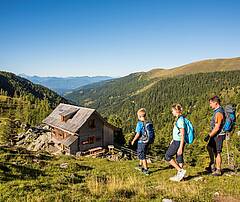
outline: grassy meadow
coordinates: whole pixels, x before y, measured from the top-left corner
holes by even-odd
[[[207,161],[197,162],[196,166],[185,165],[189,176],[184,181],[177,183],[169,181],[169,177],[173,176],[177,172],[164,161],[158,161],[150,164],[151,176],[146,176],[133,168],[139,163],[135,160],[127,161],[110,161],[106,159],[82,157],[78,158],[70,156],[51,156],[48,154],[30,152],[23,149],[0,147],[0,201],[27,201],[31,202],[54,201],[161,201],[165,198],[175,201],[240,201],[240,171],[233,172],[227,169],[222,177],[214,177],[205,173],[203,168],[207,165]]]

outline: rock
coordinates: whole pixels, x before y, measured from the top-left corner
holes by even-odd
[[[29,149],[31,150],[31,147],[33,151],[37,151],[45,149],[48,145],[48,144],[51,140],[51,136],[47,135],[48,134],[45,134],[41,135],[34,141],[29,145]]]
[[[25,130],[28,130],[30,126],[29,124],[22,123],[20,127]]]
[[[31,160],[35,163],[39,163],[39,161],[40,160],[36,159]]]
[[[38,126],[40,127],[33,127],[29,128],[26,132],[18,134],[18,135],[16,138],[16,145],[19,146],[23,146],[27,148],[29,150],[37,151],[42,150],[47,150],[48,146],[48,144],[51,140],[51,132],[47,131],[42,128],[42,126]]]
[[[25,133],[21,133],[17,135],[17,139],[20,140],[25,137],[26,134]]]
[[[51,128],[47,125],[46,125],[42,127],[44,130],[49,130]]]
[[[192,180],[197,181],[202,181],[203,179],[203,177],[196,177]]]
[[[81,157],[83,155],[81,151],[80,151],[76,153],[76,157]]]
[[[68,167],[68,163],[62,163],[61,165],[60,163],[60,168],[65,169]]]
[[[173,200],[171,199],[163,199],[162,202],[173,202]]]

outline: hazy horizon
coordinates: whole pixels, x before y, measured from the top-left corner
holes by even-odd
[[[19,73],[13,72],[14,74],[19,75],[23,75],[33,77],[35,76],[40,77],[52,77],[61,78],[78,77],[108,77],[117,78],[121,77],[126,76],[132,73],[138,73],[136,72],[129,72],[128,74],[119,76],[100,75],[70,75],[64,76],[52,75],[46,74],[48,75],[32,75],[24,73]],[[183,66],[184,65],[190,64],[194,62],[205,61],[203,60],[220,59],[229,59],[236,58],[240,57],[240,56],[235,56],[237,57],[225,58],[209,58],[201,60],[196,61],[192,61],[188,63],[179,65],[177,66],[167,68],[163,67],[151,67],[150,69],[146,69],[145,72],[150,71],[157,68],[165,69],[169,69]],[[4,70],[2,71],[6,71],[8,70]],[[137,71],[140,72],[142,71]]]

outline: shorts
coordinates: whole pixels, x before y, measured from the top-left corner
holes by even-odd
[[[180,141],[177,141],[173,140],[173,141],[170,145],[165,155],[165,159],[166,161],[170,161],[172,160],[174,155],[176,155],[176,160],[178,163],[182,163],[184,162],[183,157],[183,151],[181,155],[177,155],[177,152],[180,146]],[[183,145],[183,149],[184,151],[184,147]]]
[[[146,155],[148,146],[148,144],[142,143],[138,143],[137,148],[137,153],[139,160],[145,160],[146,159]]]
[[[218,153],[217,154],[222,152],[223,143],[224,139],[225,141],[226,135],[216,135],[218,136],[211,137],[208,144],[209,145],[207,146],[212,148],[214,153]]]

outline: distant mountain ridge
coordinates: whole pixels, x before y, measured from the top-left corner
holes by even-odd
[[[52,106],[56,106],[57,104],[61,102],[68,103],[68,101],[64,98],[60,96],[55,92],[49,89],[48,88],[38,84],[34,84],[34,83],[26,79],[9,72],[1,71],[0,72],[0,89],[6,92],[8,96],[13,97],[16,95],[18,96],[23,95],[31,95],[41,100],[46,99],[47,99]]]
[[[68,92],[83,86],[86,85],[98,82],[112,79],[112,77],[104,76],[97,76],[91,77],[87,76],[75,77],[46,77],[34,76],[30,76],[23,74],[18,75],[29,80],[36,84],[40,84],[44,86],[53,90],[61,95],[64,95],[64,93]]]
[[[21,131],[20,125],[22,124],[35,126],[41,123],[44,118],[49,115],[54,108],[60,103],[72,103],[52,90],[48,89],[48,88],[38,84],[34,84],[34,83],[26,79],[9,72],[0,71],[0,142],[5,144],[13,141],[12,136],[17,131]],[[16,119],[19,122],[16,125]]]

